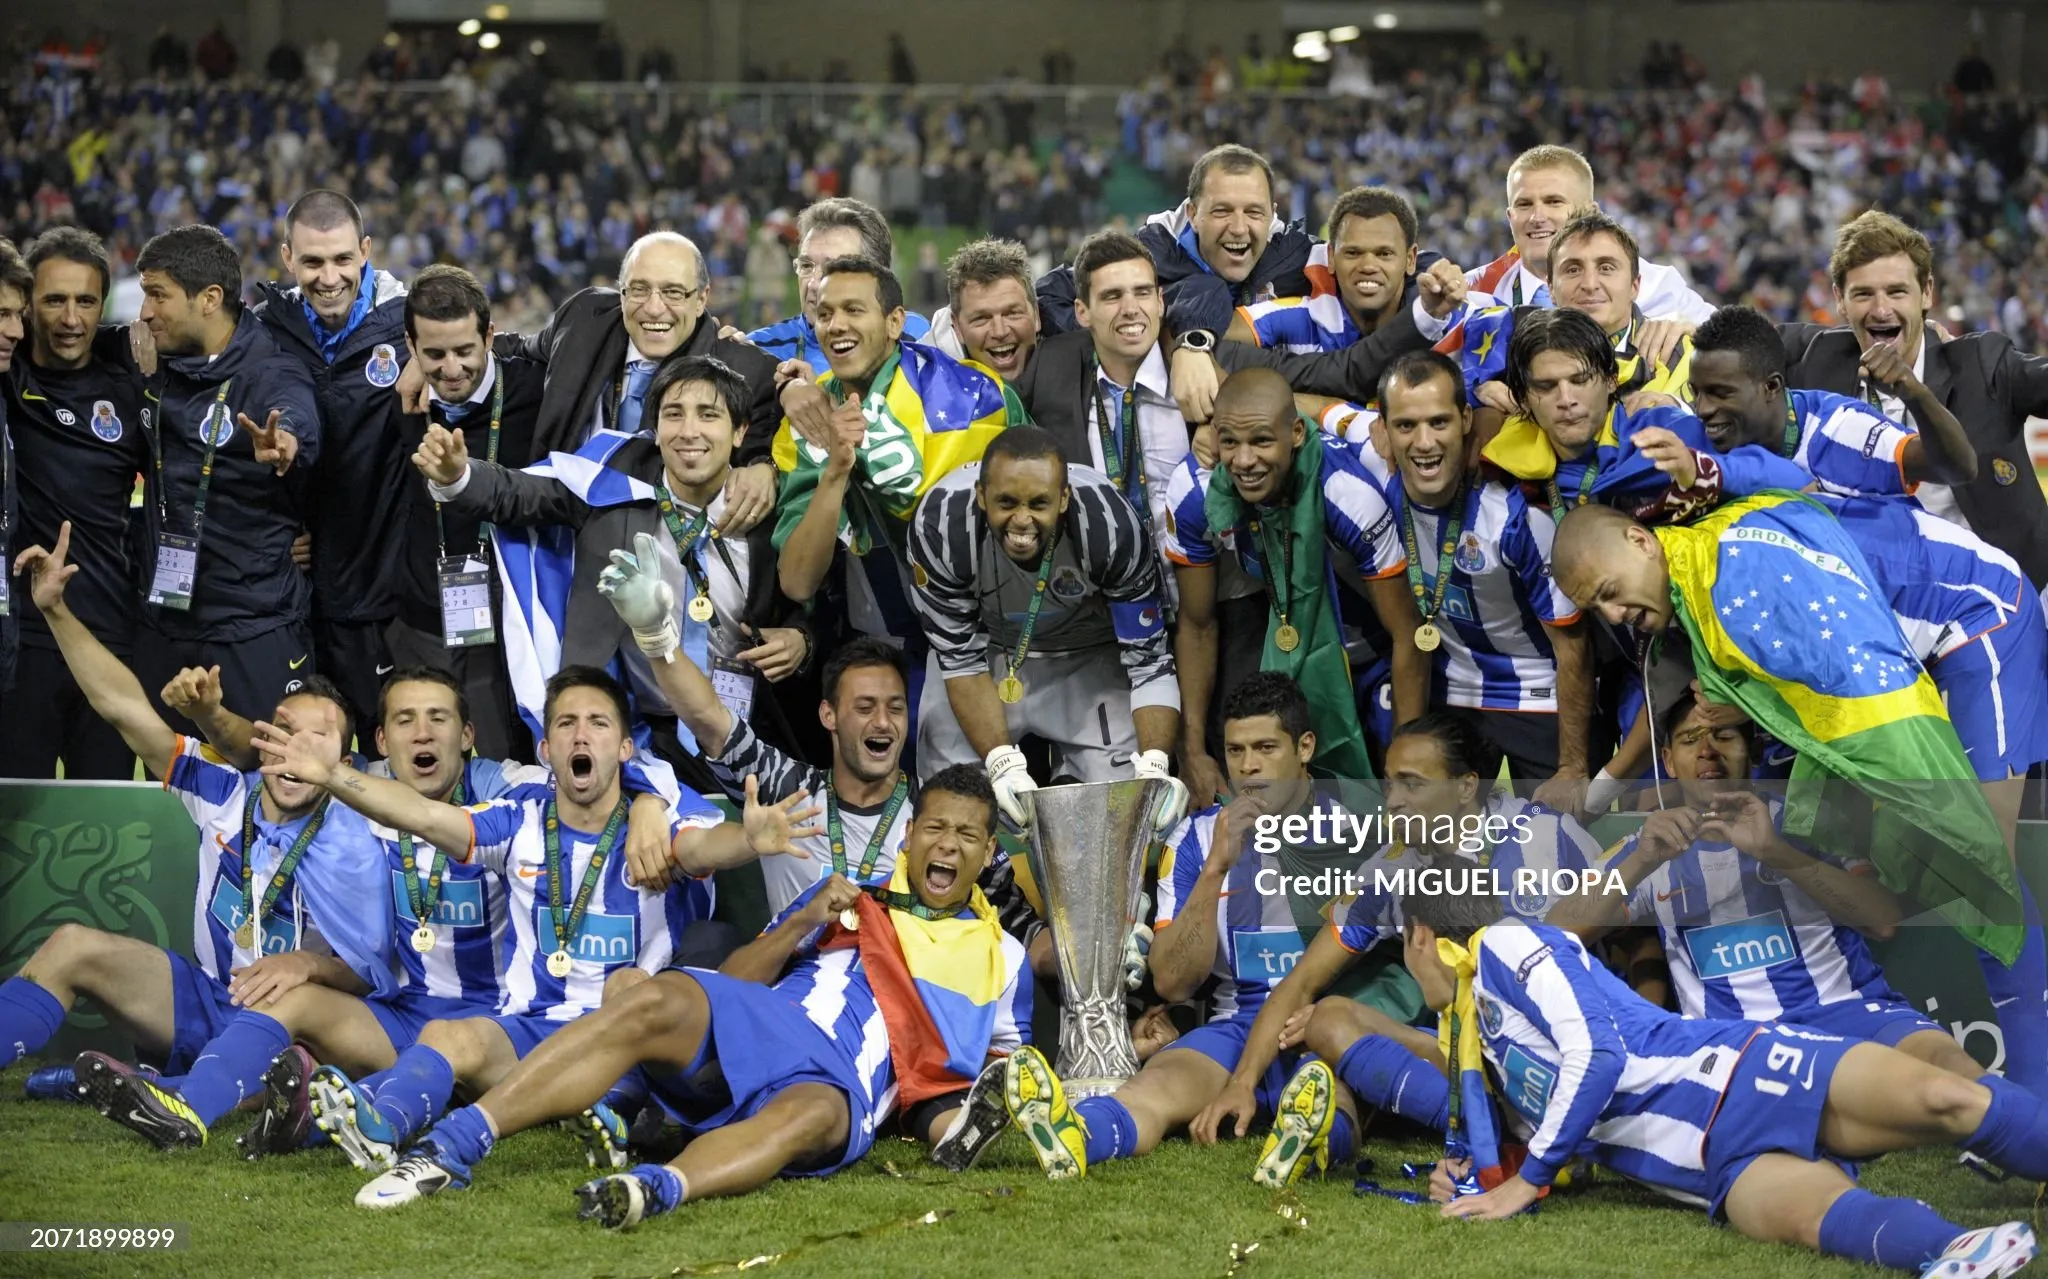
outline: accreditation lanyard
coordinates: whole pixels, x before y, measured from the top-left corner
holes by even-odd
[[[250,912],[236,938],[237,944],[261,953],[261,928],[321,828],[330,800],[324,797],[290,846],[266,885],[259,906],[254,896],[254,852],[256,845],[256,816],[259,792],[252,788],[245,801],[241,880],[245,907]]]
[[[1006,660],[1006,673],[998,689],[999,699],[1008,705],[1021,701],[1023,689],[1018,673],[1028,653],[1050,578],[1060,536],[1060,526],[1056,523],[1042,557],[1033,588],[1033,592],[1017,642]]]
[[[419,881],[414,839],[412,832],[400,832],[399,843],[404,881],[414,919],[421,925],[427,925],[438,906],[444,874],[448,861],[446,854],[436,857],[437,850],[430,844],[427,849],[428,882],[423,889]],[[463,782],[459,779],[447,802],[461,808],[466,803]]]
[[[565,914],[559,820],[555,800],[547,801],[544,816],[546,870],[549,876],[549,904],[558,954],[569,954],[583,922],[589,902],[615,844],[628,810],[627,801],[622,797],[615,806],[592,853],[573,904]]]
[[[218,443],[210,423],[216,413],[222,410],[234,380],[230,378],[222,383],[210,408],[202,419],[201,434],[206,443],[195,500],[192,531],[191,535],[195,542],[200,538],[213,475]],[[163,465],[164,452],[153,428],[151,434],[157,482],[160,529],[168,526],[168,507]],[[231,435],[232,423],[223,422],[229,429],[224,434]]]
[[[1402,505],[1402,532],[1409,584],[1425,624],[1432,623],[1443,604],[1455,559],[1457,545],[1469,516],[1470,493],[1468,482],[1461,481],[1453,502],[1441,518],[1434,589],[1426,589],[1420,560],[1413,501],[1404,501]]]
[[[1106,472],[1114,485],[1128,496],[1142,517],[1149,514],[1149,493],[1137,419],[1138,386],[1135,379],[1130,387],[1121,389],[1118,429],[1112,432],[1103,390],[1100,366],[1097,362],[1092,368],[1096,418]]]
[[[710,601],[709,583],[696,547],[709,521],[708,507],[698,512],[686,526],[664,476],[657,488],[657,503],[664,522],[675,545],[679,559],[695,583],[694,595],[687,611],[693,620],[708,622],[714,617],[714,608]],[[708,535],[715,551],[744,596],[747,586],[715,526]],[[705,601],[701,606],[695,602],[699,599]]]
[[[504,381],[503,368],[498,368],[494,354],[490,358],[494,374],[494,383],[487,435],[486,460],[494,464],[498,461],[504,393]],[[438,559],[444,562],[448,558],[442,502],[435,501],[437,532]],[[477,556],[480,560],[486,553],[492,526],[489,521],[479,524]]]
[[[865,883],[873,874],[888,832],[908,795],[907,778],[900,771],[894,789],[872,832],[868,845],[859,864],[856,882]],[[828,777],[827,796],[827,820],[833,872],[843,875],[847,872],[846,849],[837,797]]]

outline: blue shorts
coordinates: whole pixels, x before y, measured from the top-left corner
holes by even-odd
[[[162,1074],[180,1077],[188,1072],[206,1044],[224,1030],[232,1018],[240,1011],[232,1003],[227,985],[211,976],[194,961],[176,951],[165,951],[170,963],[173,1006],[173,1033],[171,1046],[160,1063]]]
[[[1843,1055],[1861,1042],[1785,1026],[1763,1027],[1744,1048],[1706,1130],[1703,1176],[1710,1191],[1710,1213],[1719,1216],[1731,1187],[1753,1161],[1764,1154],[1783,1153],[1808,1161],[1823,1160],[1837,1164],[1854,1177],[1856,1165],[1825,1152],[1819,1144],[1821,1122],[1831,1081]]]
[[[1979,780],[1995,781],[2026,772],[2030,766],[2048,758],[2048,635],[2044,635],[2042,605],[2030,590],[2022,590],[2019,610],[2004,625],[1977,637],[1934,662],[1928,669],[1946,704],[1950,719]]]
[[[1924,1031],[1946,1034],[1947,1030],[1899,997],[1889,1000],[1845,1000],[1802,1011],[1786,1018],[1797,1025],[1848,1039],[1862,1039],[1892,1048],[1907,1036]]]
[[[799,1007],[764,985],[732,979],[707,970],[689,969],[687,974],[702,987],[709,1009],[706,1040],[697,1062],[687,1069],[668,1073],[646,1072],[652,1098],[687,1130],[697,1135],[750,1118],[793,1085],[819,1082],[841,1091],[850,1109],[847,1145],[812,1164],[783,1169],[782,1176],[825,1176],[857,1162],[869,1152],[878,1120],[852,1062]]]
[[[570,1024],[571,1020],[554,1020],[538,1015],[500,1015],[491,1017],[507,1034],[519,1059],[523,1059],[551,1035]],[[483,1015],[491,1015],[485,1009]]]
[[[495,1004],[472,1002],[420,993],[402,992],[387,999],[371,998],[364,1001],[385,1032],[394,1050],[402,1051],[416,1043],[425,1025],[434,1020],[456,1020],[492,1014]]]
[[[1208,1023],[1181,1036],[1161,1051],[1161,1055],[1174,1051],[1191,1051],[1199,1053],[1220,1065],[1226,1073],[1234,1072],[1241,1057],[1251,1024],[1249,1019],[1234,1019]],[[1298,1049],[1281,1052],[1261,1077],[1255,1090],[1259,1122],[1269,1122],[1274,1114],[1281,1091],[1306,1055]]]

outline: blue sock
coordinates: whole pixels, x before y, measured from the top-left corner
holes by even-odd
[[[456,1175],[458,1181],[466,1185],[472,1166],[486,1156],[495,1144],[496,1137],[485,1114],[474,1104],[449,1112],[433,1126],[422,1144],[431,1146],[436,1162]]]
[[[44,1047],[61,1027],[66,1015],[64,1006],[50,993],[26,978],[12,977],[0,983],[0,1068],[5,1068],[21,1058]]]
[[[1337,1074],[1360,1101],[1442,1131],[1448,1127],[1450,1083],[1442,1071],[1393,1040],[1382,1035],[1367,1035],[1353,1044],[1337,1062]]]
[[[400,1143],[434,1122],[448,1104],[454,1090],[453,1068],[438,1051],[417,1043],[400,1054],[393,1067],[363,1080],[360,1085],[381,1115],[395,1129]]]
[[[2004,1077],[2039,1097],[2048,1098],[2048,940],[2044,940],[2043,921],[2034,898],[2022,880],[2021,899],[2025,929],[2022,949],[2010,968],[1982,950],[1977,954],[2005,1044]]]
[[[1086,1158],[1091,1165],[1104,1160],[1134,1157],[1138,1146],[1138,1128],[1134,1117],[1126,1107],[1111,1096],[1096,1096],[1075,1103],[1074,1109],[1086,1128]]]
[[[263,1013],[243,1009],[233,1017],[225,1028],[203,1047],[179,1090],[182,1098],[208,1127],[233,1110],[242,1100],[263,1090],[262,1076],[273,1060],[290,1045],[291,1035],[281,1023]]]
[[[644,1073],[637,1067],[621,1078],[600,1101],[628,1120],[646,1105],[651,1094],[648,1081]]]
[[[2048,1107],[2034,1094],[2009,1080],[1987,1074],[1977,1081],[1991,1090],[1992,1101],[1977,1131],[1963,1144],[1964,1148],[1987,1159],[2008,1173],[2036,1181],[2048,1179]]]
[[[1965,1228],[1945,1220],[1928,1205],[1918,1200],[1880,1197],[1857,1186],[1843,1194],[1829,1207],[1820,1225],[1818,1243],[1822,1253],[1913,1272],[1942,1253]]]
[[[674,1169],[666,1165],[641,1163],[627,1170],[629,1175],[639,1178],[652,1196],[646,1210],[649,1216],[673,1211],[680,1205],[685,1191],[683,1179]]]
[[[1350,1114],[1339,1108],[1334,1116],[1328,1139],[1328,1151],[1329,1167],[1335,1169],[1351,1162],[1356,1152],[1356,1130]]]

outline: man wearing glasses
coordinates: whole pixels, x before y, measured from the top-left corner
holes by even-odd
[[[841,257],[860,257],[884,267],[894,267],[893,236],[887,219],[869,204],[851,198],[838,197],[821,200],[805,208],[798,218],[798,254],[793,265],[799,286],[800,313],[745,335],[747,340],[779,361],[800,360],[810,365],[814,373],[823,371],[827,363],[816,332],[816,310],[822,294],[825,265]],[[924,342],[931,328],[927,317],[906,310],[903,339]]]

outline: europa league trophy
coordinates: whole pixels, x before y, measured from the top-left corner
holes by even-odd
[[[1061,971],[1064,997],[1057,1071],[1069,1096],[1078,1098],[1109,1093],[1139,1069],[1125,1013],[1124,953],[1143,872],[1145,851],[1153,836],[1152,816],[1165,784],[1149,779],[1040,788],[1025,794],[1033,809],[1029,835],[1038,879]]]

